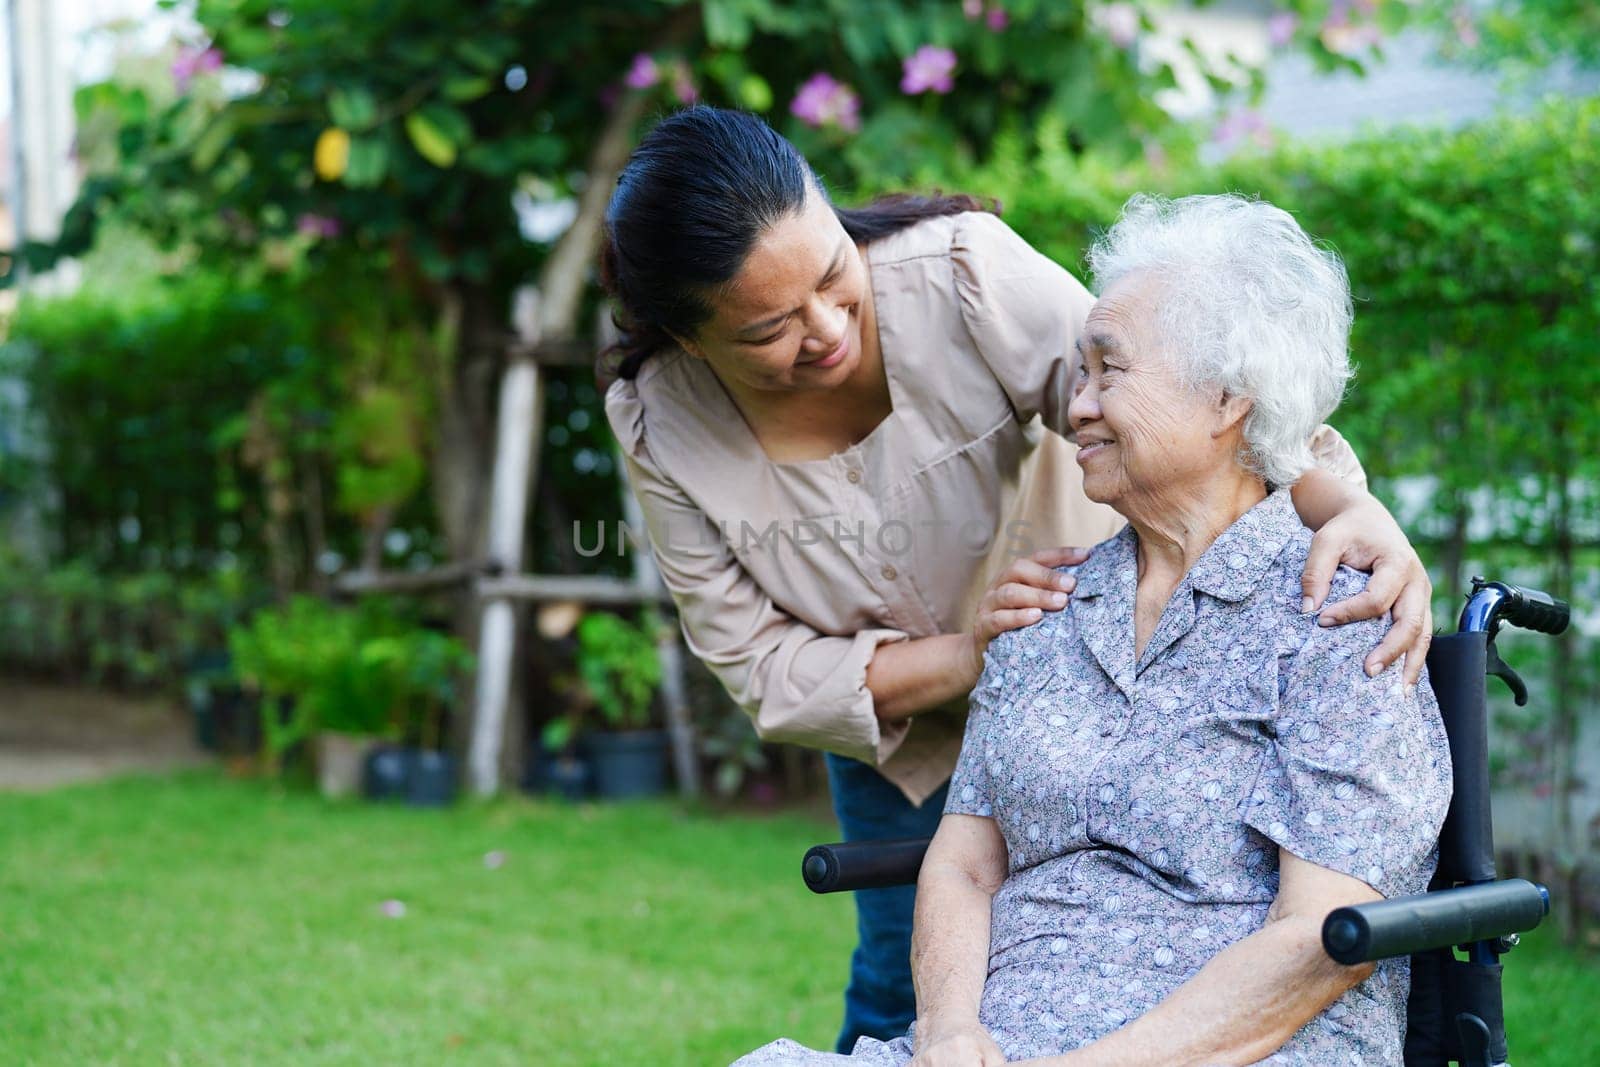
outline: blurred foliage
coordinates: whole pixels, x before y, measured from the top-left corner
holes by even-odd
[[[195,268],[175,277],[131,277],[121,289],[95,284],[66,297],[23,301],[0,352],[0,370],[22,381],[28,398],[31,449],[6,450],[0,483],[44,503],[52,553],[112,572],[160,568],[190,575],[237,565],[272,574],[281,591],[314,585],[324,552],[348,559],[359,554],[362,529],[379,510],[390,520],[410,502],[409,523],[426,531],[432,519],[420,488],[431,416],[428,347],[384,315],[395,301],[349,277],[337,291],[313,279],[269,277],[243,287],[213,271]]]
[[[1061,4],[1038,0],[776,4],[769,0],[643,0],[587,5],[521,0],[443,6],[421,0],[197,0],[191,7],[200,32],[173,61],[176,95],[145,83],[91,86],[78,99],[93,173],[62,240],[71,252],[86,249],[96,218],[115,211],[165,239],[221,253],[230,262],[284,263],[328,244],[355,245],[397,274],[504,284],[526,277],[544,250],[518,236],[512,195],[551,200],[579,192],[594,146],[625,93],[643,93],[662,105],[702,101],[761,112],[792,137],[825,174],[843,186],[914,177],[917,168],[983,160],[996,137],[1047,127],[1065,130],[1074,147],[1131,158],[1153,141],[1190,137],[1160,106],[1158,93],[1176,85],[1179,56],[1224,92],[1259,89],[1259,73],[1203,51],[1168,26],[1171,47],[1150,47],[1166,3]],[[1285,37],[1327,67],[1358,65],[1401,9],[1328,0],[1287,0],[1281,7],[1299,28]],[[821,73],[843,93],[808,109],[802,90]],[[250,75],[236,94],[217,91],[224,67]],[[1351,26],[1375,31],[1354,39],[1339,31]]]
[[[235,673],[246,689],[260,697],[264,759],[275,768],[290,747],[319,730],[419,740],[425,748],[436,748],[441,735],[440,718],[455,696],[460,677],[471,668],[472,658],[456,639],[421,627],[385,600],[366,600],[356,607],[336,607],[314,597],[296,596],[282,606],[260,611],[246,624],[233,627],[227,636]]]
[[[585,690],[607,725],[614,729],[627,730],[643,729],[650,725],[652,699],[661,679],[661,667],[656,645],[662,622],[654,613],[646,611],[638,624],[610,612],[593,612],[584,616],[577,628],[577,670]]]
[[[43,480],[56,494],[54,531],[58,554],[112,571],[164,566],[180,570],[203,567],[250,537],[220,492],[224,468],[216,449],[219,433],[255,390],[307,360],[305,321],[263,292],[238,291],[216,276],[202,275],[166,284],[135,284],[118,294],[93,289],[50,301],[24,301],[0,355],[6,372],[24,380],[43,441],[40,470],[14,476],[23,481]]]
[[[1461,0],[1419,0],[1419,20],[1442,31],[1444,54],[1449,58],[1468,61],[1490,69],[1541,68],[1563,59],[1587,66],[1600,65],[1600,7],[1591,0],[1496,0],[1492,3],[1466,3]]]
[[[203,577],[182,578],[163,571],[107,575],[88,563],[74,562],[43,571],[16,561],[0,561],[0,670],[72,683],[100,685],[132,692],[179,693],[185,679],[226,646],[227,630],[261,601],[261,590],[253,586],[242,571],[227,571]]]
[[[644,610],[636,622],[610,611],[595,611],[582,615],[573,640],[560,642],[571,655],[572,669],[557,670],[551,687],[563,697],[561,708],[544,723],[540,736],[545,752],[558,753],[570,750],[596,711],[603,726],[617,731],[648,729],[655,692],[661,681],[661,662],[656,648],[663,621],[654,610]]]

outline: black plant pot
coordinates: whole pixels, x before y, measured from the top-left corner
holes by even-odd
[[[596,794],[603,799],[618,800],[657,796],[666,790],[666,760],[668,749],[668,734],[663,729],[620,733],[589,733],[583,737],[583,748],[593,768]]]
[[[594,775],[590,762],[573,756],[567,756],[552,761],[547,776],[545,790],[568,802],[576,803],[589,799],[594,792]]]
[[[406,799],[412,806],[437,807],[447,806],[454,800],[456,788],[453,764],[445,753],[426,750],[414,750],[407,783]]]
[[[525,774],[522,784],[524,791],[537,796],[552,795],[570,802],[577,802],[591,798],[594,786],[594,774],[589,761],[581,752],[550,749],[536,736],[529,743]]]
[[[363,779],[363,791],[365,796],[373,800],[400,800],[406,797],[410,763],[410,750],[395,745],[379,745],[370,752],[365,761]]]
[[[374,749],[366,758],[363,779],[363,791],[368,798],[376,800],[404,800],[410,805],[432,807],[449,805],[455,798],[456,784],[453,764],[446,753],[394,745],[381,745]]]

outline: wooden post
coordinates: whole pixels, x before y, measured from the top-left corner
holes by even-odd
[[[521,573],[528,495],[536,467],[543,418],[540,369],[530,356],[538,337],[523,336],[524,344],[510,361],[501,385],[488,536],[488,562],[502,574]],[[481,797],[497,793],[516,642],[515,609],[511,600],[503,596],[483,596],[475,701],[468,765],[470,787]],[[536,293],[526,288],[518,291],[514,317],[522,334],[537,330]]]
[[[523,532],[542,419],[539,369],[533,354],[541,342],[571,340],[591,264],[600,245],[604,212],[612,187],[627,159],[635,128],[651,97],[639,91],[625,93],[602,127],[586,170],[587,181],[579,196],[577,216],[555,246],[540,273],[537,288],[519,288],[513,318],[519,339],[502,381],[488,541],[489,564],[505,575],[521,573]],[[510,599],[484,594],[477,683],[469,755],[469,779],[474,792],[486,796],[497,792],[515,645],[515,615]],[[687,5],[673,22],[671,33],[681,36],[698,24],[700,16],[696,5]]]

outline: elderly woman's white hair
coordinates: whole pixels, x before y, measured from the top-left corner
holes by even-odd
[[[1247,450],[1241,461],[1275,487],[1291,485],[1314,463],[1307,441],[1338,404],[1351,373],[1347,342],[1353,313],[1346,271],[1336,254],[1317,247],[1287,212],[1266,203],[1234,195],[1193,196],[1174,200],[1138,194],[1126,203],[1119,221],[1092,247],[1088,258],[1100,293],[1132,274],[1158,281],[1159,333],[1177,363],[1180,377],[1191,389],[1217,388],[1253,401],[1242,428]]]

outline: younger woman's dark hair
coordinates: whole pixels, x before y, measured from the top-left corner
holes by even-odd
[[[707,291],[734,278],[760,234],[771,225],[802,210],[809,187],[826,196],[818,179],[793,145],[755,115],[699,105],[679,112],[662,121],[642,140],[622,172],[606,212],[601,262],[603,284],[619,305],[616,320],[622,339],[600,355],[599,378],[635,378],[645,358],[671,343],[671,334],[689,335],[712,314]],[[976,198],[966,195],[922,197],[902,194],[885,197],[859,209],[833,208],[846,233],[857,243],[869,243],[932,217],[992,208]]]

